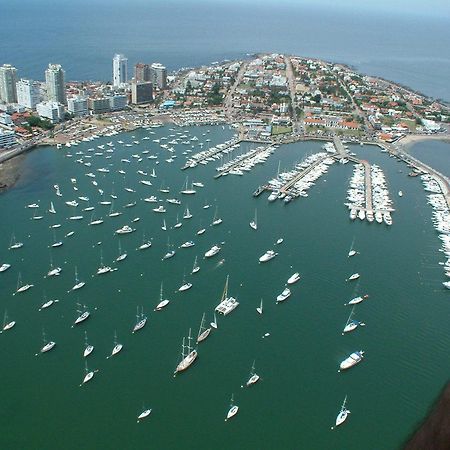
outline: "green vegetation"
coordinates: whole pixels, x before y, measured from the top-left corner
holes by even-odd
[[[220,93],[220,85],[219,83],[215,83],[212,88],[210,92],[208,92],[208,103],[212,105],[219,105],[223,103],[223,94]]]
[[[290,133],[292,132],[292,127],[284,126],[273,126],[272,129],[272,136],[273,136]]]
[[[31,127],[38,127],[45,130],[49,130],[54,128],[54,125],[47,119],[43,119],[37,116],[31,116],[26,119],[28,123],[28,127],[31,132]]]
[[[290,103],[290,98],[289,94],[285,93],[281,93],[280,90],[273,89],[272,88],[270,92],[269,101],[268,99],[269,104],[278,103],[276,104],[283,103]]]

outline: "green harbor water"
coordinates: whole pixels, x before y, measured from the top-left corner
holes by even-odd
[[[443,256],[420,179],[408,177],[409,168],[373,147],[351,146],[351,151],[383,168],[394,203],[393,226],[350,220],[344,203],[353,164],[333,164],[308,192],[309,196],[284,205],[281,201],[268,203],[266,193],[255,199],[251,192],[277,174],[278,164],[285,170],[307,155],[321,150],[319,141],[282,145],[265,163],[242,175],[213,179],[217,162],[181,172],[186,149],[201,150],[198,144],[213,145],[231,138],[232,132],[221,127],[159,128],[102,138],[67,149],[43,148],[28,154],[19,184],[0,197],[0,262],[13,265],[0,276],[0,306],[17,325],[0,336],[0,350],[2,391],[0,449],[309,449],[398,449],[427,411],[448,379],[450,334],[448,320],[450,312],[449,293],[444,288]],[[198,348],[199,358],[185,373],[172,377],[180,358],[181,344],[190,327],[196,337],[204,311],[209,324],[229,274],[229,292],[241,304],[227,317],[218,317],[218,327]],[[174,146],[178,158],[167,164],[169,153],[152,140],[181,132],[200,140]],[[347,300],[366,293],[371,297],[356,307],[355,318],[367,324],[344,336],[340,335],[350,312]],[[90,226],[91,212],[80,212],[88,203],[80,201],[77,213],[85,215],[82,221],[67,220],[76,210],[63,203],[86,195],[102,225]],[[151,195],[180,198],[182,206],[166,204],[167,214],[153,213],[155,205],[141,200]],[[346,372],[338,373],[339,363],[357,349],[366,351],[364,361]],[[92,381],[79,387],[85,374],[84,331],[96,350],[86,359],[89,370],[99,369]],[[274,303],[289,277],[298,270],[303,278],[291,288],[292,296],[282,304]],[[128,259],[117,263],[119,237],[113,232],[127,223],[138,230],[119,239]],[[351,413],[344,425],[330,431],[346,394]],[[190,180],[205,183],[194,196],[179,195],[188,174]],[[92,317],[73,329],[78,302],[88,306]],[[149,316],[146,327],[132,335],[137,305]],[[52,351],[35,357],[42,345],[42,330],[57,344]],[[100,276],[95,275],[102,251],[104,262],[119,270]],[[224,422],[232,393],[240,411],[232,420]],[[261,381],[244,389],[254,359]],[[116,194],[114,208],[124,213],[118,217],[108,217],[110,206],[98,204]],[[160,283],[170,304],[160,312],[152,311],[159,301]],[[86,286],[76,292],[66,293],[74,284],[75,265]],[[45,278],[52,254],[53,265],[63,267],[60,277]],[[257,260],[268,249],[275,249],[279,256],[264,265]],[[23,282],[35,287],[14,297],[19,271]],[[205,261],[203,254],[215,243],[223,247],[219,254]],[[173,230],[178,213],[180,221],[187,205],[194,216]],[[42,220],[31,220],[34,211],[25,205],[39,201]],[[162,262],[169,237],[177,255]],[[107,360],[114,345],[114,331],[124,350]],[[19,250],[8,250],[12,233],[25,245]],[[153,409],[151,415],[139,424],[135,420],[144,407]],[[137,251],[144,234],[153,241],[150,249]],[[60,301],[46,310],[38,311],[45,297]],[[112,154],[96,147],[111,141],[116,145]],[[178,293],[184,274],[193,289]],[[224,223],[210,227],[216,207]],[[138,175],[137,170],[149,172],[155,167],[157,179]],[[257,207],[258,231],[248,227]],[[195,247],[178,249],[180,243],[193,239]],[[362,275],[355,283],[345,281],[355,271]],[[196,255],[201,269],[190,275]],[[65,242],[60,248],[48,248],[55,239]],[[170,194],[160,194],[161,183],[170,187]],[[359,255],[348,259],[352,242]],[[94,186],[87,173],[94,172],[99,186]],[[59,184],[63,197],[55,196],[54,184]],[[263,297],[264,314],[255,312]],[[53,215],[47,212],[52,200],[57,212]],[[139,184],[142,178],[152,180],[153,186]],[[75,161],[80,158],[92,164],[89,168]],[[126,143],[141,142],[128,147],[117,143],[121,139]],[[137,200],[135,208],[122,206]],[[169,230],[160,230],[164,218]],[[159,163],[146,156],[157,154]],[[48,226],[57,223],[62,227],[53,230]],[[202,236],[195,233],[201,228],[207,228]],[[104,166],[110,173],[96,172]],[[274,246],[280,236],[285,242]]]

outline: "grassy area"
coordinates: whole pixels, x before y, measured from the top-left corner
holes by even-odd
[[[283,134],[291,133],[292,131],[292,127],[280,126],[273,126],[272,129],[272,136]]]

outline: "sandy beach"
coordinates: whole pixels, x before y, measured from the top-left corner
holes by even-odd
[[[438,140],[448,142],[450,142],[450,134],[436,134],[434,135],[408,135],[400,139],[398,142],[406,150],[416,143],[422,141],[433,141]]]
[[[14,186],[20,177],[22,164],[25,158],[25,155],[20,155],[6,161],[0,165],[0,193],[1,193]]]

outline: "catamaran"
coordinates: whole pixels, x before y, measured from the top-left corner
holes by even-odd
[[[132,332],[133,334],[141,329],[146,325],[147,319],[143,312],[143,305],[141,308],[141,312],[139,315],[139,308],[137,305],[136,323],[133,328]]]
[[[228,289],[229,275],[227,275],[226,281],[223,293],[219,305],[216,306],[215,311],[223,315],[227,315],[235,309],[239,304],[239,302],[233,297],[228,297]]]
[[[238,412],[239,408],[237,405],[234,405],[234,397],[232,393],[230,404],[230,408],[229,409],[226,417],[225,420],[226,421],[230,419],[235,416]]]
[[[83,357],[85,357],[85,358],[90,355],[93,351],[94,350],[94,346],[88,343],[87,333],[85,330],[85,347],[83,353]]]
[[[199,343],[205,340],[209,335],[211,331],[211,328],[209,328],[205,327],[205,313],[203,313],[202,319],[197,338],[197,343]]]
[[[258,382],[260,378],[260,376],[255,373],[255,361],[253,361],[249,379],[247,380],[246,385],[248,387]]]
[[[161,282],[160,295],[159,303],[158,304],[155,309],[155,311],[159,311],[168,305],[170,301],[167,299],[163,299],[163,282]]]
[[[75,285],[67,292],[69,292],[80,289],[85,286],[86,283],[82,281],[79,281],[78,277],[77,268],[76,266],[75,268]]]
[[[249,224],[252,229],[257,230],[257,211],[255,208],[255,214],[254,218]]]
[[[175,375],[179,372],[187,370],[192,364],[196,359],[198,355],[197,350],[191,347],[191,329],[189,329],[188,342],[185,346],[185,338],[183,337],[181,360],[177,366],[175,370],[174,375]]]
[[[350,368],[362,361],[364,353],[362,350],[353,353],[340,363],[340,370],[345,370]]]
[[[336,418],[335,425],[336,427],[342,424],[347,418],[350,413],[350,411],[346,408],[347,394],[344,399],[344,401],[342,405],[339,413]],[[334,427],[331,427],[331,429],[334,429]]]
[[[114,340],[114,346],[110,356],[108,356],[107,359],[114,356],[122,350],[123,346],[123,345],[117,342],[117,334],[115,331]]]
[[[14,321],[9,321],[8,315],[6,310],[5,310],[3,323],[2,328],[0,331],[1,334],[4,330],[5,331],[9,330],[15,326],[16,322]]]

